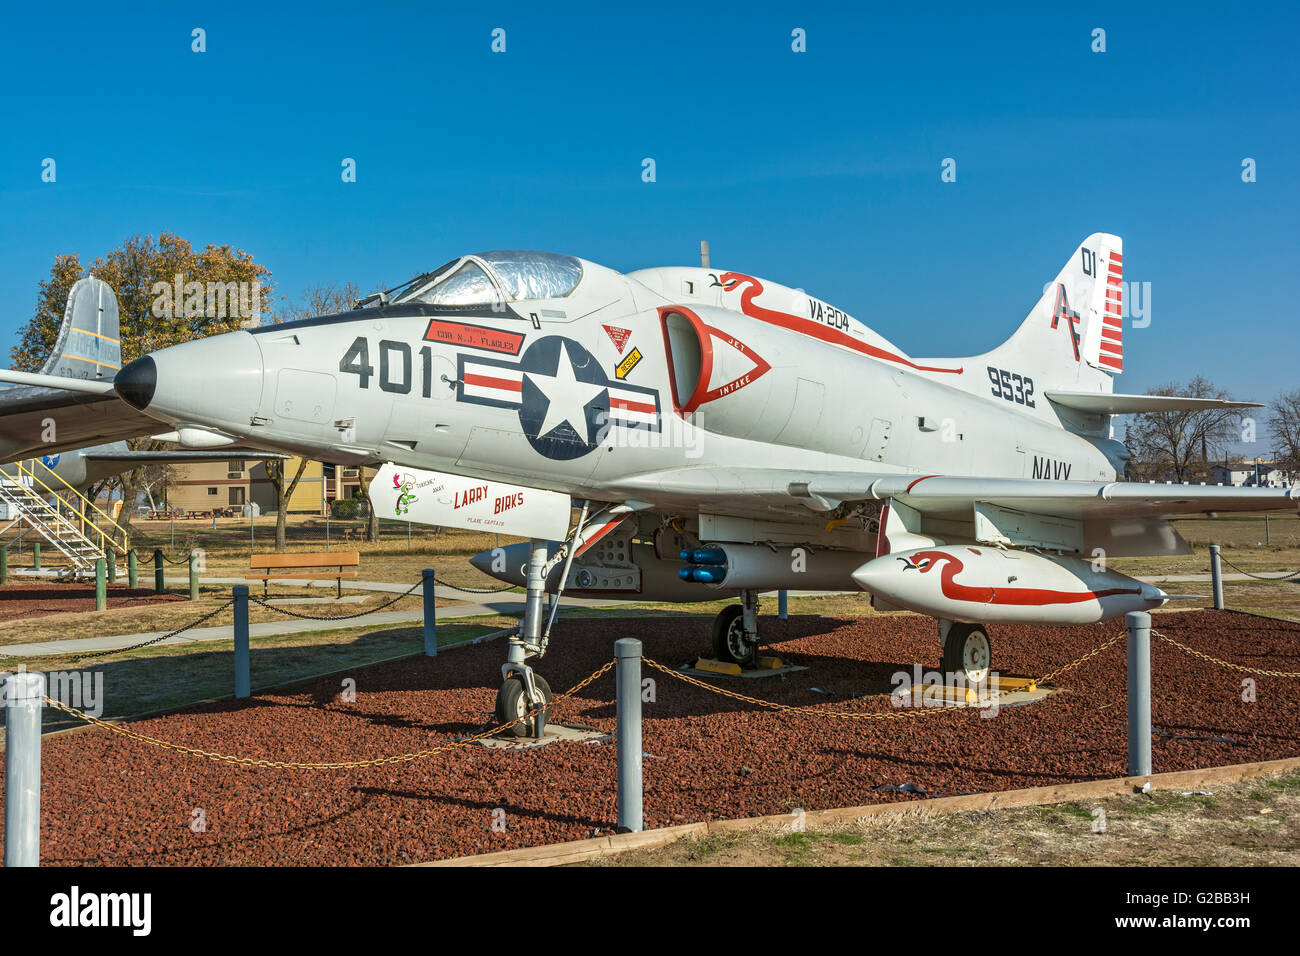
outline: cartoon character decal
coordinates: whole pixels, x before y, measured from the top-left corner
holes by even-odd
[[[398,493],[395,505],[395,514],[399,516],[409,514],[410,504],[418,500],[412,490],[416,480],[411,474],[404,474],[400,476],[395,474],[393,478],[394,487]]]

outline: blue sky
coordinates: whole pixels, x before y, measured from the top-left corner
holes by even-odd
[[[1009,335],[1082,237],[1099,230],[1124,236],[1126,279],[1152,283],[1152,325],[1126,333],[1126,372],[1116,390],[1134,391],[1203,373],[1240,397],[1261,400],[1300,385],[1295,297],[1300,93],[1295,9],[1244,4],[1130,8],[1118,3],[945,12],[933,6],[796,4],[645,4],[613,11],[604,4],[290,4],[269,12],[257,4],[228,3],[20,6],[8,12],[0,50],[0,212],[0,329],[8,338],[28,316],[55,254],[77,252],[87,261],[133,234],[175,231],[194,242],[241,246],[272,269],[280,293],[296,298],[307,285],[330,280],[392,285],[465,251],[518,247],[572,252],[618,269],[697,262],[699,239],[710,239],[714,263],[804,288],[868,323],[913,354],[958,356],[986,350]],[[340,182],[342,158],[357,159],[358,182]],[[57,160],[57,183],[40,182],[42,158]],[[943,158],[957,159],[957,183],[940,182]],[[192,28],[207,30],[207,53],[191,53]],[[1242,158],[1257,160],[1258,182],[1241,182]],[[491,30],[506,29],[506,53],[491,53]],[[1106,53],[1090,52],[1093,28],[1106,29]],[[806,30],[807,53],[791,52],[791,30]],[[655,158],[657,182],[641,182],[642,158]]]

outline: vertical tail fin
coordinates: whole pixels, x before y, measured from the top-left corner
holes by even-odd
[[[1087,391],[1112,392],[1112,378],[1123,371],[1122,309],[1123,271],[1122,240],[1115,235],[1095,233],[1083,241],[1052,282],[1046,284],[1041,297],[1016,332],[1001,346],[987,354],[994,365],[1024,369],[1035,374],[1041,389],[1069,387]]]
[[[1034,389],[1037,396],[1051,389],[1112,393],[1114,376],[1123,372],[1123,259],[1121,238],[1099,232],[1083,240],[1052,282],[1045,284],[1040,298],[1014,334],[998,347],[982,355],[958,360],[966,370],[958,384],[977,395],[989,395],[991,379],[993,397],[1012,398],[1008,393],[1016,381],[1023,383],[1015,391]],[[996,378],[1005,374],[1012,381],[1000,386]]]
[[[70,291],[63,321],[50,354],[41,370],[42,374],[89,380],[111,380],[121,366],[121,354],[118,304],[112,288],[105,282],[91,275],[77,281]]]

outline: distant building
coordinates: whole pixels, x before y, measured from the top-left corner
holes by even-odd
[[[1224,463],[1210,466],[1211,482],[1244,487],[1300,487],[1300,475],[1291,474],[1277,466],[1273,461],[1258,458],[1253,460],[1228,461]]]
[[[168,483],[166,498],[169,507],[183,512],[223,510],[239,511],[250,501],[256,503],[263,514],[277,511],[275,486],[268,474],[265,461],[233,458],[224,461],[178,464],[173,466],[174,478]],[[338,466],[309,460],[302,476],[287,503],[287,512],[323,515],[335,499],[361,496],[361,468]],[[302,459],[291,458],[285,462],[286,481],[291,482]],[[368,481],[374,474],[376,469],[368,468],[364,472]]]

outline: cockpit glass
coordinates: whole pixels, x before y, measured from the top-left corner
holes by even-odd
[[[571,293],[582,277],[581,261],[573,257],[554,253],[514,250],[498,250],[478,254],[478,258],[488,263],[496,274],[507,298],[512,301],[563,297]]]
[[[490,278],[479,265],[472,261],[466,261],[461,267],[410,297],[410,300],[436,305],[479,305],[492,303],[498,296]]]

